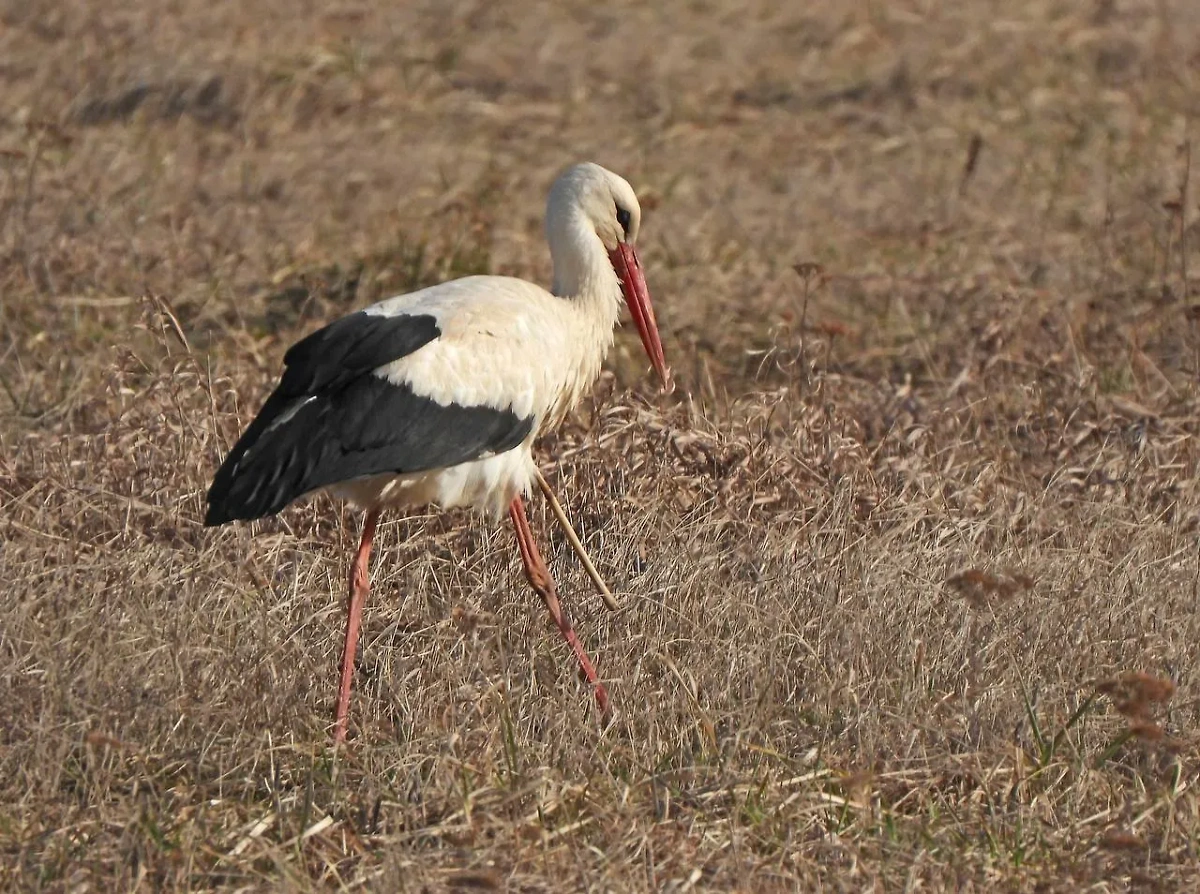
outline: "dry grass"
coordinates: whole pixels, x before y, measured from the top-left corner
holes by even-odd
[[[257,889],[486,890],[1186,890],[1198,880],[1200,393],[1195,116],[1200,85],[1200,16],[1186,0],[911,3],[286,3],[0,1],[0,503],[0,886],[7,890]],[[263,397],[288,343],[322,319],[410,286],[478,270],[548,277],[540,231],[543,193],[558,168],[587,157],[627,174],[647,201],[644,256],[680,393],[652,395],[635,336],[623,331],[595,398],[543,449],[557,490],[627,611],[606,613],[540,503],[534,513],[580,631],[610,684],[619,717],[603,730],[564,648],[521,581],[509,534],[458,515],[386,519],[374,573],[349,752],[327,750],[345,564],[357,521],[323,499],[252,527],[202,530],[201,496],[222,453]]]

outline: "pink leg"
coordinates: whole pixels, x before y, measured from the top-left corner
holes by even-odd
[[[518,496],[511,502],[509,513],[514,526],[527,579],[532,587],[543,600],[562,635],[572,649],[588,681],[594,686],[595,696],[602,714],[606,719],[610,714],[608,695],[589,658],[579,641],[571,623],[561,608],[557,595],[555,585],[547,567],[541,557],[535,542],[525,513],[522,499]]]
[[[346,628],[344,642],[334,730],[334,743],[338,744],[344,741],[347,730],[350,697],[356,651],[360,632],[362,611],[369,588],[368,563],[380,510],[369,511],[365,519],[360,542],[350,570]]]

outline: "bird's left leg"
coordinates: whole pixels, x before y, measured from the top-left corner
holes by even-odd
[[[581,645],[570,621],[560,605],[553,579],[539,552],[527,519],[521,497],[517,496],[510,505],[509,514],[514,526],[527,579],[532,587],[544,601],[552,617],[564,638],[572,649],[588,681],[593,685],[597,702],[603,715],[608,718],[610,709],[607,691],[599,678],[591,661]]]
[[[341,666],[341,673],[334,727],[334,743],[338,744],[344,741],[347,730],[349,705],[354,666],[363,608],[369,589],[369,558],[380,509],[370,510],[365,519],[359,546],[350,569],[346,627]]]

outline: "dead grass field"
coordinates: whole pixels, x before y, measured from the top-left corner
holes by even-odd
[[[1200,246],[1199,219],[1200,7],[1184,0],[566,3],[0,0],[0,887],[5,890],[1010,891],[1185,891],[1200,883],[1200,546]],[[622,331],[596,395],[542,451],[551,478],[626,611],[606,613],[538,499],[533,514],[572,613],[620,712],[605,730],[540,604],[525,588],[507,527],[477,527],[468,516],[384,517],[347,751],[328,750],[346,562],[358,519],[323,499],[258,525],[202,530],[202,495],[221,456],[264,397],[288,343],[326,319],[385,295],[476,270],[549,279],[541,222],[545,190],[560,168],[585,158],[625,173],[645,199],[643,255],[680,392],[654,395],[634,333]]]

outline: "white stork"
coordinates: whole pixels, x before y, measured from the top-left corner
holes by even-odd
[[[363,606],[369,589],[368,561],[379,513],[386,507],[476,507],[496,518],[508,509],[527,577],[575,654],[603,712],[608,714],[608,696],[557,598],[555,586],[530,531],[522,500],[537,475],[531,447],[537,437],[558,424],[594,382],[611,343],[623,293],[652,365],[667,390],[671,385],[651,302],[634,245],[642,216],[635,192],[624,179],[593,163],[571,166],[553,183],[547,203],[546,230],[555,274],[552,291],[509,276],[470,276],[385,300],[333,322],[296,343],[285,355],[281,381],[219,468],[207,496],[206,526],[273,515],[301,496],[324,490],[366,511],[360,544],[351,565],[347,617],[334,730],[335,743],[346,736],[352,677]]]

